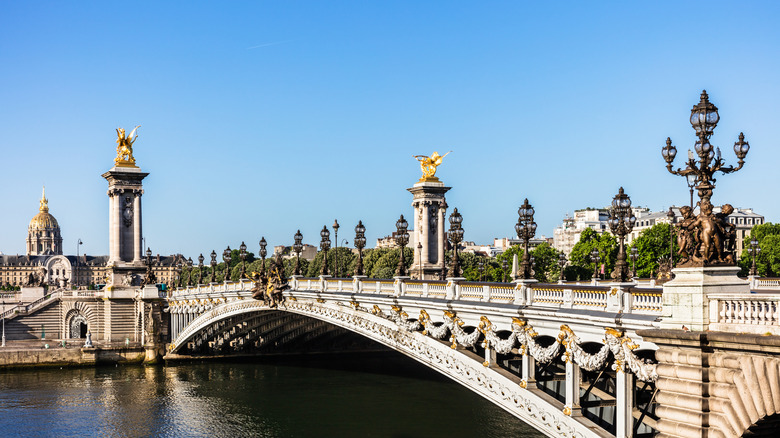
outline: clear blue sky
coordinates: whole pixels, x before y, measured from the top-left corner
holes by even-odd
[[[341,237],[352,241],[354,225],[362,218],[370,242],[391,232],[399,214],[411,215],[411,195],[406,191],[421,173],[412,155],[451,151],[437,174],[451,188],[447,201],[464,215],[465,239],[489,244],[493,237],[512,236],[518,207],[526,196],[537,210],[538,234],[550,235],[568,211],[607,205],[622,185],[636,204],[658,209],[689,202],[684,179],[667,173],[660,151],[669,135],[683,158],[695,139],[687,117],[705,88],[722,116],[713,140],[730,163],[736,162],[731,146],[742,130],[752,146],[744,170],[718,178],[713,202],[754,208],[769,221],[780,221],[777,127],[780,116],[780,13],[777,2],[468,2],[324,2],[32,2],[5,2],[0,17],[0,206],[0,252],[23,253],[27,225],[37,210],[41,187],[45,183],[51,210],[62,227],[66,253],[75,253],[77,239],[83,239],[82,253],[108,253],[107,183],[99,176],[113,165],[117,127],[142,126],[134,148],[137,163],[151,175],[145,180],[144,235],[154,253],[196,255],[245,242],[254,253],[262,235],[273,245],[288,244],[299,227],[308,243],[317,244],[319,229],[339,218]]]

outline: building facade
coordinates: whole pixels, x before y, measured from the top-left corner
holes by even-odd
[[[111,279],[111,270],[109,264],[110,256],[70,255],[63,255],[61,230],[55,217],[49,212],[48,201],[44,192],[40,201],[39,212],[30,221],[26,243],[26,255],[0,255],[0,288],[9,289],[25,286],[39,286],[44,285],[55,288],[73,288],[82,289],[109,284]],[[183,255],[167,256],[158,255],[152,257],[152,269],[159,283],[170,284],[177,280],[180,270],[179,265],[183,263]],[[131,256],[135,257],[135,250]]]
[[[608,223],[609,215],[609,209],[592,209],[576,210],[573,217],[565,217],[561,226],[557,227],[554,231],[553,245],[555,249],[563,252],[568,256],[574,246],[578,242],[583,231],[589,228],[600,234],[604,232],[610,232]],[[739,256],[743,249],[743,239],[749,235],[753,226],[763,224],[764,217],[756,213],[750,208],[735,208],[733,213],[727,217],[730,223],[735,226],[737,234],[736,251]],[[657,224],[669,224],[668,210],[654,212],[645,207],[635,207],[631,209],[636,218],[636,222],[631,233],[625,237],[628,245],[645,230]],[[679,207],[671,207],[674,214],[674,224],[678,223],[682,218]],[[714,213],[720,213],[721,207],[714,207]]]

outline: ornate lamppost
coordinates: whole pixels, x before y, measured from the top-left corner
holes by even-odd
[[[230,278],[230,271],[231,251],[229,245],[223,252],[223,253],[222,257],[225,264],[225,268],[224,281],[228,282]]]
[[[564,269],[567,262],[567,259],[564,253],[560,253],[558,263],[560,269],[559,278],[559,282],[563,283],[564,273]]]
[[[750,242],[750,246],[747,250],[749,254],[750,254],[752,258],[752,262],[751,267],[749,273],[750,276],[757,276],[756,260],[756,256],[760,253],[761,249],[758,240],[753,237]]]
[[[338,230],[340,226],[335,219],[333,224],[335,244],[334,263],[334,275],[337,279],[339,275],[338,263],[339,259],[338,248],[339,243],[338,238]]]
[[[183,256],[177,260],[176,265],[178,269],[178,286],[180,289],[183,285],[183,267],[185,263]]]
[[[638,250],[635,246],[631,248],[630,252],[629,257],[632,263],[632,275],[631,273],[632,278],[636,278],[637,277],[636,270],[636,262],[638,258]]]
[[[422,249],[423,247],[421,242],[418,242],[417,246],[418,264],[418,279],[421,280],[423,279],[422,258]]]
[[[523,204],[518,210],[518,221],[515,227],[517,235],[524,247],[523,257],[521,265],[521,271],[520,276],[524,279],[528,279],[532,278],[531,267],[529,256],[529,245],[530,241],[534,236],[537,225],[534,221],[534,210],[526,198]]]
[[[404,218],[402,214],[396,224],[397,231],[395,237],[396,243],[399,247],[400,251],[399,258],[399,263],[396,272],[396,276],[402,277],[407,275],[404,260],[404,251],[405,247],[408,243],[410,235],[407,231],[408,227],[408,222]]]
[[[720,216],[714,215],[711,200],[715,180],[713,176],[717,171],[726,174],[741,170],[750,147],[742,132],[733,148],[738,160],[738,166],[725,166],[719,148],[715,148],[708,142],[719,120],[718,108],[709,102],[707,93],[703,90],[699,103],[695,105],[691,111],[690,122],[698,138],[694,146],[698,161],[691,153],[684,169],[673,170],[672,164],[677,152],[669,137],[666,141],[666,145],[662,149],[662,155],[667,164],[667,168],[670,173],[688,178],[689,174],[694,176],[699,197],[700,214],[695,219],[692,212],[681,211],[684,223],[688,222],[687,231],[691,238],[685,239],[686,245],[680,252],[683,256],[679,262],[680,266],[734,265],[734,243],[732,238],[717,239],[715,235],[721,232],[711,224],[721,222],[727,225],[719,216],[727,217],[733,209],[732,205],[724,204]],[[693,235],[698,235],[700,239],[693,239]]]
[[[598,279],[599,278],[599,274],[598,270],[599,266],[599,263],[601,260],[598,249],[594,248],[591,252],[590,255],[590,259],[594,264],[594,268],[593,279],[594,281]]]
[[[188,280],[188,286],[192,286],[193,284],[193,274],[192,276],[193,261],[191,257],[190,256],[187,260],[187,264],[189,269]]]
[[[355,270],[355,276],[363,276],[363,272],[364,268],[363,263],[363,254],[362,252],[366,244],[365,231],[366,231],[361,219],[358,224],[355,228],[355,237],[354,241],[355,247],[358,252],[358,257]]]
[[[507,267],[508,269],[508,262],[506,258],[505,257],[502,261],[502,283],[506,283]]]
[[[485,270],[484,262],[482,258],[480,258],[478,262],[478,271],[480,275],[480,282],[484,281],[483,280],[484,268]]]
[[[215,274],[217,263],[217,255],[216,253],[213,249],[211,255],[211,263],[210,261],[211,269],[210,283],[214,283],[216,282],[215,278]]]
[[[460,264],[458,254],[458,244],[463,240],[464,231],[461,224],[463,219],[461,213],[460,215],[455,207],[449,218],[450,226],[448,237],[453,249],[453,256],[451,262],[450,272],[449,275],[453,278],[459,278],[461,274]]]
[[[259,248],[260,246],[259,254],[261,258],[260,276],[264,277],[265,275],[265,259],[267,255],[267,243],[264,237],[264,235],[259,242]]]
[[[328,276],[328,261],[327,252],[330,248],[331,244],[329,237],[330,233],[326,226],[324,226],[320,233],[321,237],[320,248],[323,253],[323,257],[321,271],[321,276]]]
[[[294,272],[294,276],[300,276],[300,255],[302,251],[303,247],[302,241],[303,237],[299,229],[294,236],[294,243],[292,248],[296,255],[296,262]]]
[[[144,285],[156,283],[156,280],[152,270],[152,253],[150,249],[151,248],[147,248],[146,253],[146,261],[147,269],[146,276],[144,280]]]
[[[241,260],[240,279],[242,279],[246,278],[245,271],[245,261],[247,253],[246,252],[247,247],[246,246],[243,240],[239,248],[239,257]]]
[[[203,276],[203,271],[204,263],[203,263],[205,259],[202,253],[201,253],[198,258],[198,264],[199,272],[198,281],[198,285],[202,284]]]
[[[613,279],[619,282],[627,282],[629,275],[629,269],[626,261],[625,240],[625,236],[631,232],[635,223],[636,219],[631,209],[631,201],[629,196],[624,193],[624,189],[620,186],[618,194],[612,199],[612,206],[608,223],[613,234],[619,237],[619,250],[615,267],[611,275]]]

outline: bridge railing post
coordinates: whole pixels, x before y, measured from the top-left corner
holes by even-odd
[[[619,368],[616,373],[616,438],[631,438],[633,434],[633,424],[634,420],[633,413],[633,401],[634,375],[626,372]]]
[[[459,282],[465,280],[465,278],[459,277],[447,277],[447,285],[445,299],[452,300],[456,300],[460,299],[460,287]]]
[[[576,416],[581,414],[580,401],[580,395],[581,375],[580,368],[573,360],[573,358],[569,358],[566,362],[565,383],[565,400],[564,413],[570,416]]]
[[[490,302],[491,296],[491,289],[489,285],[484,285],[482,286],[483,290],[483,301],[486,302]]]
[[[528,389],[535,388],[536,386],[536,372],[535,359],[529,354],[526,352],[522,355],[521,372],[521,379],[522,377],[521,387]]]
[[[364,285],[363,284],[363,279],[368,277],[364,276],[357,276],[357,275],[353,277],[353,292],[356,293],[362,293]]]
[[[422,284],[422,297],[428,297],[429,291],[429,282],[428,284],[427,282]]]

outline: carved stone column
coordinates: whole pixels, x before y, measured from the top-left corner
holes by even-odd
[[[133,222],[133,263],[143,263],[142,254],[143,254],[141,208],[141,197],[144,192],[140,189],[133,190],[134,219]]]
[[[413,248],[415,255],[415,262],[410,270],[410,274],[415,278],[422,274],[422,279],[438,279],[440,274],[444,255],[445,241],[443,223],[444,210],[441,206],[446,205],[445,194],[450,188],[438,181],[416,182],[413,187],[408,189],[413,195],[412,205],[415,210],[414,217],[414,231],[419,238],[418,242],[422,245],[421,251],[417,250],[416,243]]]

